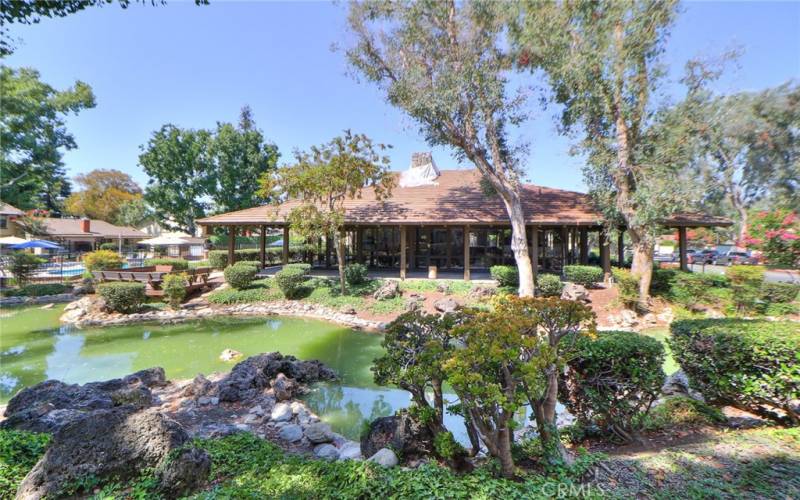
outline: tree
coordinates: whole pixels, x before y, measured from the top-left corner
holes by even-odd
[[[78,80],[72,88],[60,91],[41,81],[38,71],[28,68],[13,69],[3,65],[0,69],[0,92],[3,110],[0,120],[0,199],[23,210],[40,208],[58,212],[63,198],[69,195],[70,186],[65,174],[62,159],[62,151],[77,148],[74,137],[67,131],[64,118],[69,113],[77,113],[84,109],[95,107],[95,99],[90,86]]]
[[[379,153],[391,146],[375,143],[364,134],[354,134],[347,129],[343,136],[337,137],[325,144],[311,147],[309,152],[295,152],[295,163],[266,173],[261,179],[260,195],[278,202],[290,199],[297,200],[300,204],[292,209],[286,220],[302,237],[313,239],[324,237],[336,240],[336,246],[341,292],[346,293],[344,272],[345,264],[345,243],[342,232],[346,215],[345,200],[358,198],[365,187],[370,186],[373,190],[376,201],[388,198],[395,183],[395,176],[388,170],[389,158]]]
[[[695,164],[706,190],[706,201],[726,200],[739,220],[738,241],[743,243],[748,233],[748,213],[759,200],[770,197],[783,201],[788,206],[797,206],[800,202],[800,100],[800,87],[789,83],[759,92],[743,92],[730,95],[716,95],[707,88],[706,81],[717,77],[718,72],[699,62],[693,62],[688,65],[688,81],[690,90],[684,103],[679,107],[682,113],[694,118],[696,131],[693,135],[699,143]]]
[[[118,225],[139,228],[148,223],[154,220],[154,215],[152,210],[146,203],[141,196],[125,202],[120,205],[113,223]]]
[[[676,0],[654,1],[541,2],[530,0],[521,4],[519,15],[512,19],[510,33],[519,54],[518,61],[524,68],[543,68],[553,88],[556,100],[564,106],[562,122],[566,129],[582,133],[578,148],[587,155],[586,181],[609,220],[624,222],[633,247],[632,272],[639,278],[639,306],[646,309],[652,273],[654,245],[660,229],[660,222],[681,206],[681,197],[674,192],[681,184],[681,158],[685,155],[687,124],[672,115],[660,113],[653,99],[663,79],[659,62],[676,9]]]
[[[279,156],[277,146],[265,142],[262,132],[256,128],[250,108],[246,106],[242,108],[238,128],[229,123],[218,123],[210,149],[210,155],[215,166],[216,188],[209,193],[214,203],[215,209],[220,212],[227,212],[251,207],[265,201],[257,196],[258,184],[253,181],[276,167]]]
[[[525,224],[520,195],[520,175],[518,165],[521,149],[512,147],[508,138],[508,127],[520,123],[525,117],[521,109],[522,94],[512,97],[506,74],[511,62],[501,49],[505,37],[503,19],[498,10],[501,4],[489,2],[469,2],[461,4],[451,0],[436,2],[387,1],[378,2],[351,2],[348,23],[357,43],[346,52],[351,66],[368,80],[377,84],[385,93],[389,102],[404,111],[416,121],[429,144],[452,146],[458,159],[467,159],[475,165],[503,201],[512,226],[511,246],[520,275],[519,293],[523,296],[534,295],[533,273],[528,251]]]
[[[69,196],[65,201],[65,210],[73,215],[113,222],[117,219],[121,206],[142,197],[142,190],[129,175],[118,170],[111,169],[107,170],[97,169],[84,174],[80,174],[75,177],[75,181],[82,189]]]
[[[196,219],[204,216],[209,206],[207,196],[215,184],[209,150],[212,138],[210,132],[203,130],[182,129],[168,124],[153,134],[146,147],[142,146],[142,153],[139,157],[139,163],[150,179],[145,191],[144,199],[154,210],[155,215],[161,224],[170,229],[175,229],[194,234]]]

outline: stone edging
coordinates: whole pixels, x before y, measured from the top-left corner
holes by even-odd
[[[176,311],[167,310],[128,314],[97,312],[88,311],[83,307],[90,302],[81,303],[85,298],[68,305],[60,319],[64,323],[79,327],[125,325],[148,322],[175,323],[197,319],[211,318],[223,316],[290,316],[317,319],[332,322],[356,329],[372,331],[383,331],[386,323],[359,318],[355,315],[342,313],[319,305],[288,301],[241,304],[226,306],[213,306],[206,303],[186,304],[189,306]]]
[[[72,302],[76,300],[77,296],[71,293],[63,293],[65,294],[47,295],[35,297],[19,296],[8,297],[0,299],[0,307],[5,306],[32,305],[41,304],[57,303]]]

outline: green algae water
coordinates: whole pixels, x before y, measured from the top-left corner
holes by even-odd
[[[226,347],[242,352],[245,357],[264,352],[277,351],[304,359],[318,359],[336,371],[341,380],[336,383],[317,384],[305,398],[308,404],[337,431],[353,439],[358,438],[364,420],[388,415],[409,404],[409,397],[404,391],[376,386],[372,381],[371,364],[382,352],[380,334],[357,331],[321,321],[278,317],[207,319],[172,325],[144,324],[128,326],[82,329],[61,325],[58,320],[64,308],[60,306],[50,309],[28,308],[9,308],[0,310],[0,403],[4,403],[19,390],[48,379],[56,379],[69,383],[82,383],[119,377],[141,369],[157,366],[163,367],[168,378],[177,379],[193,378],[197,373],[228,372],[236,363],[220,361],[219,356]]]

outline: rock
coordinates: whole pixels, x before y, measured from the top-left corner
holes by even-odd
[[[496,290],[495,288],[480,286],[474,286],[468,294],[468,298],[472,300],[478,300],[488,298],[496,294]]]
[[[674,319],[674,313],[671,308],[667,307],[657,316],[658,320],[667,324],[670,324]]]
[[[9,401],[4,413],[6,419],[0,423],[0,427],[40,432],[54,432],[87,413],[96,410],[125,406],[133,410],[153,405],[153,397],[149,388],[165,384],[164,370],[160,368],[152,368],[132,374],[120,379],[88,383],[83,385],[69,384],[54,380],[49,380],[21,390]]]
[[[437,292],[442,293],[446,295],[449,295],[451,291],[450,288],[449,284],[445,282],[441,282],[439,283],[438,283],[436,288]]]
[[[568,282],[564,284],[561,296],[561,299],[581,302],[586,303],[590,302],[589,294],[585,287],[579,284]]]
[[[711,309],[710,308],[705,311],[705,316],[708,318],[716,319],[720,319],[725,318],[725,315],[721,312],[717,310]]]
[[[116,480],[135,477],[143,470],[151,469],[158,471],[160,492],[168,497],[178,497],[200,486],[205,480],[210,470],[210,459],[205,451],[188,446],[189,436],[179,424],[152,410],[131,413],[128,408],[99,409],[86,414],[58,430],[46,452],[21,483],[17,492],[17,498],[34,499],[60,496],[65,487],[77,484],[88,477]]]
[[[433,452],[433,437],[427,427],[418,422],[406,412],[401,412],[397,415],[379,418],[371,422],[368,430],[363,436],[360,443],[363,456],[370,457],[383,448],[390,448],[396,450],[406,459],[429,454]]]
[[[361,451],[360,443],[349,441],[342,445],[339,449],[339,460],[359,460],[363,458]]]
[[[351,306],[345,306],[340,309],[340,312],[344,314],[351,315],[356,315],[357,313],[356,309]]]
[[[646,313],[642,318],[642,322],[646,325],[651,326],[656,325],[658,321],[657,316],[653,313]]]
[[[270,415],[270,419],[274,422],[278,422],[287,421],[291,419],[293,415],[292,409],[289,404],[285,403],[280,403],[275,405]]]
[[[456,311],[460,306],[458,302],[454,298],[448,297],[436,301],[433,305],[436,310],[442,313],[451,313]]]
[[[224,350],[223,350],[219,357],[219,359],[226,362],[234,360],[239,358],[244,355],[240,352],[229,348]]]
[[[282,373],[278,373],[276,377],[270,383],[270,385],[273,390],[276,400],[283,401],[291,399],[296,389],[296,384]]]
[[[68,323],[74,323],[81,319],[85,316],[91,314],[101,313],[105,310],[106,306],[105,300],[101,297],[96,295],[87,295],[76,301],[69,303],[65,308],[65,313],[61,316],[60,321]]]
[[[310,442],[316,444],[333,442],[334,435],[329,425],[325,423],[319,422],[309,425],[305,430],[305,435],[309,440]]]
[[[51,309],[53,308],[55,304],[54,303],[50,303],[40,307],[40,309]]]
[[[263,416],[264,414],[264,410],[262,406],[260,405],[256,405],[250,409],[248,413],[253,414],[259,416]]]
[[[290,424],[283,426],[279,432],[279,437],[283,440],[289,442],[295,442],[300,440],[303,436],[303,431],[301,426],[296,424]]]
[[[184,389],[183,394],[186,397],[192,397],[199,398],[211,394],[215,385],[202,374],[198,374],[192,381],[193,382]]]
[[[257,422],[261,419],[261,417],[257,415],[252,413],[248,413],[243,417],[242,422],[243,423],[249,424],[253,424]]]
[[[387,448],[382,448],[368,459],[369,462],[373,462],[378,464],[384,467],[393,467],[398,465],[399,461],[397,456],[391,449]]]
[[[339,458],[339,452],[336,447],[331,444],[320,444],[314,448],[313,452],[316,457],[322,459],[331,460],[335,460]]]
[[[406,300],[405,305],[405,310],[411,312],[416,311],[422,309],[425,300],[420,297],[411,297]]]
[[[639,322],[637,314],[633,311],[628,309],[623,309],[620,313],[620,321],[621,326],[628,328],[636,326]]]
[[[397,281],[389,280],[384,283],[380,288],[373,293],[373,298],[376,300],[385,300],[393,298],[400,295],[399,284]]]
[[[687,396],[700,401],[704,401],[702,394],[694,390],[690,387],[688,375],[683,370],[679,369],[671,375],[667,376],[661,390],[662,394],[669,396]]]
[[[197,403],[200,405],[218,405],[219,403],[219,399],[220,398],[216,397],[203,396],[197,399]]]
[[[332,380],[336,378],[335,373],[319,361],[302,361],[292,356],[284,356],[278,352],[271,352],[250,357],[236,364],[230,373],[218,383],[218,392],[220,400],[224,402],[230,402],[246,400],[252,398],[261,393],[263,389],[270,386],[270,381],[280,373],[301,383],[311,383],[324,380]]]

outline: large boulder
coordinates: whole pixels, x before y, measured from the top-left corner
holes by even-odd
[[[586,288],[582,285],[570,282],[566,282],[562,291],[561,299],[581,302],[586,303],[590,302],[589,294]]]
[[[376,300],[385,300],[389,299],[394,298],[400,295],[399,282],[390,280],[385,282],[380,288],[373,293],[373,298]]]
[[[496,294],[497,290],[495,288],[482,286],[474,286],[468,294],[468,298],[473,301],[478,300],[478,301],[489,298]]]
[[[433,305],[436,311],[443,313],[453,313],[461,306],[456,300],[451,297],[447,297],[436,301]]]
[[[397,415],[379,418],[371,422],[367,433],[362,436],[361,443],[361,454],[366,457],[371,457],[383,448],[388,448],[398,451],[404,460],[416,457],[430,455],[433,451],[433,436],[427,427],[412,417],[406,412],[401,412]]]
[[[302,361],[292,356],[284,356],[278,352],[271,352],[250,357],[235,365],[231,373],[218,383],[218,393],[221,402],[232,402],[250,399],[258,395],[266,388],[270,388],[270,382],[280,373],[300,383],[312,383],[325,380],[332,380],[336,378],[335,373],[318,360]]]
[[[172,497],[182,495],[198,487],[206,478],[210,470],[210,459],[206,452],[189,446],[189,437],[181,426],[154,410],[131,412],[126,408],[99,409],[85,414],[58,430],[46,452],[21,483],[17,493],[17,498],[34,499],[61,496],[67,486],[73,486],[88,478],[119,481],[138,476],[144,470],[152,468],[160,479],[160,489],[165,496]]]
[[[9,401],[4,414],[6,419],[0,423],[0,427],[40,432],[54,432],[88,412],[101,409],[110,409],[116,407],[127,407],[129,411],[147,407],[153,405],[153,396],[149,388],[165,384],[165,377],[163,368],[151,368],[134,373],[123,378],[89,383],[83,385],[69,384],[55,380],[48,380],[22,390]]]

